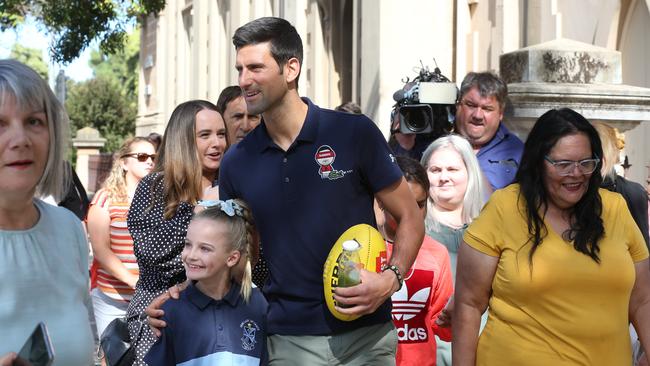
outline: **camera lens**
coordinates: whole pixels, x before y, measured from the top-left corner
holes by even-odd
[[[400,125],[402,132],[413,133],[425,133],[431,131],[432,121],[432,110],[430,106],[425,104],[418,105],[412,105],[404,106],[399,109],[400,119]]]

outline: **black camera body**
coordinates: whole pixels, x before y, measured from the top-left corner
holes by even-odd
[[[393,111],[393,116],[399,120],[399,132],[406,134],[430,134],[439,136],[451,131],[455,117],[455,105],[458,91],[456,85],[443,75],[437,67],[431,73],[427,67],[422,67],[418,76],[412,81],[406,80],[406,86],[394,93],[393,98],[396,102]]]

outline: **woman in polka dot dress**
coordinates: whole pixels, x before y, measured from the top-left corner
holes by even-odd
[[[173,112],[166,129],[153,172],[141,180],[135,193],[127,220],[128,228],[134,240],[134,251],[140,271],[140,277],[127,312],[131,338],[136,347],[136,365],[144,365],[143,358],[155,340],[142,314],[151,301],[172,286],[185,281],[185,274],[180,255],[184,245],[187,228],[197,201],[201,199],[218,199],[216,181],[221,160],[227,147],[225,123],[215,106],[207,101],[195,100],[180,104]]]

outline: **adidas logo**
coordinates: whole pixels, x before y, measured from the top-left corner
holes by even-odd
[[[416,316],[423,310],[429,297],[431,288],[427,287],[419,290],[408,299],[408,289],[406,281],[400,290],[392,295],[391,299],[393,304],[392,315],[393,319],[398,320],[403,320],[405,321],[411,319]]]

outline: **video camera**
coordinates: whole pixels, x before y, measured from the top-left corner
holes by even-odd
[[[432,73],[427,66],[422,65],[418,76],[411,81],[407,77],[404,87],[393,94],[393,98],[396,102],[391,115],[399,119],[399,132],[406,134],[431,134],[437,137],[451,131],[455,117],[455,106],[457,95],[456,85],[443,75],[437,66]],[[396,128],[392,131],[397,132]]]

